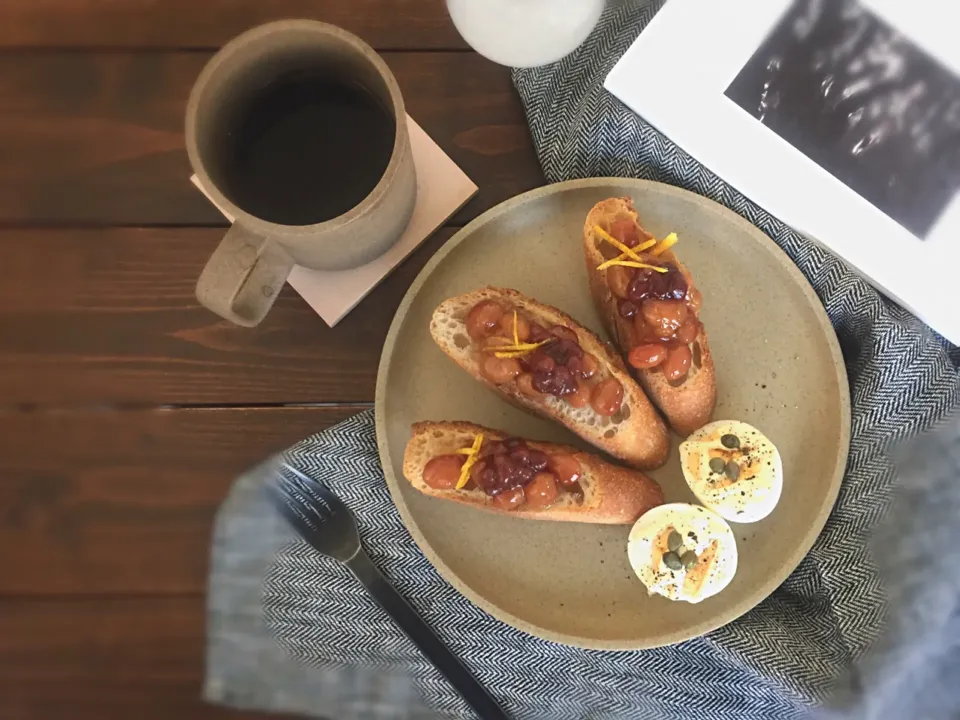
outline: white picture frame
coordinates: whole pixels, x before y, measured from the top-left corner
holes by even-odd
[[[775,216],[840,255],[883,292],[895,299],[956,345],[960,343],[960,197],[957,192],[921,240],[728,98],[724,92],[780,21],[793,0],[669,0],[606,78],[605,88],[704,165]],[[927,51],[922,39],[925,33],[930,37],[930,54],[947,67],[960,67],[960,45],[946,42],[934,15],[941,10],[931,0],[919,0],[909,30],[896,28]],[[887,21],[894,20],[898,10],[889,0],[863,0]]]

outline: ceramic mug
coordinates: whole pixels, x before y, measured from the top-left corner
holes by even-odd
[[[359,38],[334,26],[308,19],[273,22],[247,31],[224,46],[204,68],[191,91],[186,114],[186,145],[192,168],[215,204],[236,220],[203,270],[196,287],[197,299],[207,308],[238,325],[256,326],[270,309],[294,264],[318,270],[340,270],[360,266],[381,255],[398,240],[410,220],[416,200],[416,178],[403,101],[396,80],[381,58]]]

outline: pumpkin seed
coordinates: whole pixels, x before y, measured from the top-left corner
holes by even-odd
[[[719,474],[723,472],[725,468],[726,464],[722,458],[718,457],[710,458],[709,465],[712,472]]]
[[[668,552],[663,555],[663,562],[670,570],[680,570],[683,566],[679,555],[675,552]]]
[[[725,469],[725,473],[728,478],[733,481],[738,480],[740,473],[740,469],[736,462],[732,460],[726,464]]]
[[[689,570],[696,565],[698,561],[698,557],[694,551],[687,551],[682,555],[680,559],[683,567]]]
[[[676,553],[682,547],[683,539],[681,535],[674,530],[668,535],[667,544],[669,550]]]
[[[726,434],[721,437],[721,444],[725,447],[731,449],[735,449],[740,446],[740,442],[739,438],[735,435],[731,434]]]

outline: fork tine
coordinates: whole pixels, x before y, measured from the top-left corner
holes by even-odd
[[[273,470],[265,485],[269,498],[279,512],[306,542],[322,553],[344,562],[353,558],[361,547],[356,523],[352,513],[328,488],[286,463],[279,463]]]
[[[281,466],[287,470],[300,480],[302,484],[315,493],[334,511],[340,510],[343,506],[342,502],[322,479],[312,477],[307,475],[295,467],[285,461]]]
[[[288,491],[298,497],[299,501],[305,504],[324,520],[328,520],[335,515],[339,508],[336,499],[329,490],[320,486],[309,477],[290,465],[282,465],[278,474]],[[292,478],[284,474],[285,470],[294,473]]]
[[[312,489],[309,485],[294,478],[289,478],[280,471],[276,475],[272,484],[277,490],[283,494],[285,503],[292,507],[308,521],[312,519],[317,523],[322,523],[330,519],[333,515],[333,511]]]
[[[293,499],[272,483],[269,482],[264,485],[264,489],[271,503],[284,519],[292,525],[299,533],[308,532],[315,532],[315,527],[310,524],[310,520],[299,510],[299,507]]]

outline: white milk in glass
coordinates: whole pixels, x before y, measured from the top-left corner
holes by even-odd
[[[513,67],[532,67],[547,64],[560,59],[578,47],[596,25],[604,5],[604,0],[447,0],[448,9],[455,26],[469,45],[479,53],[497,63]]]

